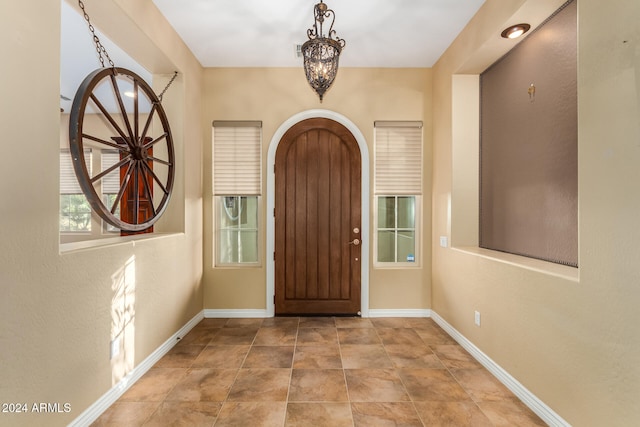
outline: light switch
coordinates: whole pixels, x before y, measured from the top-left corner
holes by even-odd
[[[445,248],[448,247],[448,237],[446,236],[440,236],[440,246]]]

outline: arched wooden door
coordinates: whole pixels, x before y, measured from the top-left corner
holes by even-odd
[[[325,118],[311,118],[297,123],[284,134],[277,148],[275,161],[275,315],[290,314],[359,314],[361,302],[361,154],[355,137],[340,123]]]

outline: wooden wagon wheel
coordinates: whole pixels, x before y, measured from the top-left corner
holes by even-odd
[[[167,207],[173,187],[175,171],[175,157],[172,136],[166,115],[159,99],[148,84],[136,74],[124,68],[113,67],[98,69],[88,75],[81,84],[75,96],[70,114],[69,140],[73,166],[81,188],[95,212],[106,222],[124,231],[139,232],[150,228],[160,217]],[[93,175],[91,166],[86,164],[84,153],[86,148],[98,148],[118,151],[120,161]],[[114,178],[115,173],[119,182],[119,190],[114,201],[107,203],[100,197],[103,185],[109,177]],[[129,214],[123,216],[122,211],[125,206]],[[96,130],[96,122],[100,129]]]

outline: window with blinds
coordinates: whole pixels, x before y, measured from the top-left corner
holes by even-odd
[[[91,232],[91,208],[79,185],[73,166],[72,159],[69,150],[60,150],[60,200],[59,223],[59,230],[64,233]],[[92,153],[90,149],[84,150],[84,160],[91,175]]]
[[[376,231],[374,240],[375,266],[394,265],[416,265],[419,261],[418,253],[419,243],[418,223],[422,189],[422,122],[387,122],[375,121],[374,162],[375,166],[374,177],[374,189],[377,207],[375,214]]]
[[[417,195],[422,194],[422,122],[389,122],[375,121],[375,194],[410,194]]]
[[[216,228],[215,243],[215,266],[244,265],[259,265],[259,247],[258,249],[260,199],[262,184],[261,122],[213,121],[213,179],[214,211]]]
[[[247,122],[213,121],[213,195],[260,195],[262,186],[261,175],[261,122]]]

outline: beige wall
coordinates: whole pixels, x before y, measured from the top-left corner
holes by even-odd
[[[477,145],[477,137],[464,126],[474,126],[473,109],[460,105],[463,99],[477,99],[477,74],[502,54],[499,33],[508,23],[531,22],[550,14],[565,1],[489,0],[433,69],[434,108],[433,264],[432,309],[441,316],[567,421],[575,426],[632,425],[640,424],[640,342],[639,325],[640,272],[638,268],[640,232],[637,222],[640,205],[640,167],[640,34],[637,24],[640,13],[640,2],[619,0],[610,1],[578,0],[579,192],[579,270],[477,250],[476,201],[477,170],[463,155]],[[450,235],[454,248],[439,248],[437,236]],[[481,327],[474,326],[474,309],[482,313]]]
[[[425,174],[422,231],[423,249],[422,264],[419,268],[387,270],[370,267],[370,294],[369,305],[371,309],[426,309],[430,307],[430,239],[431,138],[432,122],[431,69],[341,69],[333,87],[327,92],[322,104],[306,82],[302,69],[271,69],[206,69],[205,75],[204,126],[204,201],[205,211],[204,256],[205,309],[265,309],[266,293],[265,241],[266,237],[266,171],[268,147],[275,132],[282,123],[297,113],[318,108],[334,111],[346,117],[358,127],[366,139],[369,150],[370,170],[373,174],[373,124],[375,120],[424,120],[424,154]],[[262,267],[241,269],[213,268],[212,238],[213,234],[211,184],[211,124],[212,120],[261,120],[263,124],[263,166],[262,229],[260,241],[262,252]]]
[[[60,254],[58,231],[60,44],[60,1],[39,2],[3,1],[0,25],[2,66],[0,120],[2,155],[0,159],[0,219],[0,290],[0,402],[57,402],[71,404],[71,413],[0,415],[0,425],[24,426],[67,425],[112,387],[114,381],[135,366],[202,310],[202,214],[200,161],[201,157],[201,68],[151,2],[133,2],[122,0],[84,0],[94,24],[154,74],[154,80],[163,85],[176,68],[181,73],[178,81],[165,96],[163,104],[169,115],[178,153],[179,170],[172,202],[179,207],[163,218],[165,228],[185,232]],[[133,319],[126,330],[120,358],[112,365],[109,356],[112,329],[119,329],[117,316],[124,313]],[[126,284],[127,300],[121,300],[122,291],[113,287]]]

